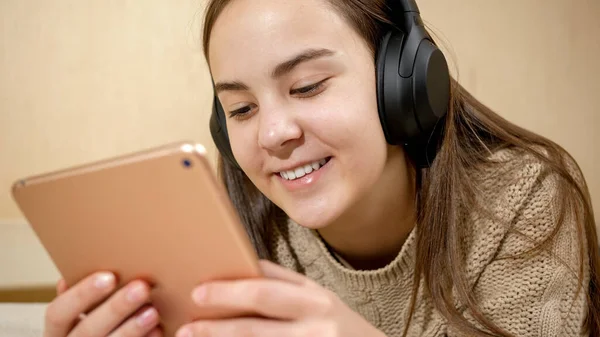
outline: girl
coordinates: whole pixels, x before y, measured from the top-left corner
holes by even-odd
[[[507,122],[468,94],[455,80],[445,82],[439,54],[432,52],[425,104],[418,96],[414,111],[428,110],[436,118],[428,131],[418,137],[395,139],[396,130],[409,127],[387,116],[392,99],[406,99],[404,90],[382,98],[384,72],[380,67],[388,32],[413,28],[420,24],[411,1],[357,0],[212,0],[208,2],[204,32],[204,48],[218,97],[212,131],[222,155],[219,170],[230,196],[261,258],[265,279],[202,284],[190,295],[198,305],[253,310],[261,317],[194,322],[179,329],[178,337],[191,336],[525,336],[600,336],[599,256],[594,220],[584,179],[571,157],[555,143]],[[68,289],[59,282],[59,296],[47,309],[46,336],[132,336],[159,335],[157,312],[150,307],[126,319],[148,299],[149,287],[138,281],[114,293],[114,275],[99,273]],[[105,302],[80,322],[76,317],[95,301]],[[415,84],[415,97],[423,94]]]

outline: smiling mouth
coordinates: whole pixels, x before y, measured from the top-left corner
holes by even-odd
[[[283,171],[278,173],[282,178],[286,180],[291,181],[301,178],[318,170],[328,163],[332,157],[329,157],[322,159],[309,164],[303,165],[291,170]]]

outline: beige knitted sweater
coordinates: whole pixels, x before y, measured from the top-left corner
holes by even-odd
[[[541,242],[556,226],[556,209],[553,198],[556,193],[556,175],[547,175],[542,164],[528,156],[518,155],[512,150],[500,150],[492,156],[501,163],[500,168],[483,169],[473,175],[483,193],[482,200],[494,213],[498,219],[492,220],[480,214],[470,214],[465,225],[470,226],[466,267],[473,290],[485,315],[499,326],[517,336],[579,336],[587,312],[586,299],[589,270],[585,269],[584,287],[576,299],[577,278],[565,264],[578,271],[578,253],[575,222],[569,219],[553,242],[552,249],[554,254],[542,253],[532,258],[504,259],[530,248],[533,243],[518,233],[524,234],[535,242]],[[409,236],[398,255],[390,264],[379,270],[365,271],[353,270],[332,256],[316,232],[300,226],[290,221],[286,226],[274,229],[272,248],[276,262],[305,275],[334,292],[349,306],[390,337],[402,336],[411,297],[416,239],[414,230]],[[424,293],[422,282],[414,316],[409,327],[409,336],[458,336],[434,307],[430,297]],[[459,309],[468,320],[475,322],[466,310]]]

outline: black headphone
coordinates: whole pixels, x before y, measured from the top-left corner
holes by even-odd
[[[378,50],[376,59],[378,112],[386,141],[393,145],[403,145],[412,159],[418,167],[428,167],[433,161],[438,150],[443,132],[443,126],[450,100],[450,79],[448,67],[445,57],[425,29],[415,0],[390,1],[394,21],[401,29],[391,29],[384,37]],[[211,136],[224,159],[239,168],[232,152],[226,126],[225,113],[217,96],[215,94],[210,124]]]

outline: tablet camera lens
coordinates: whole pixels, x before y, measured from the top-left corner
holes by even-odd
[[[182,163],[185,168],[190,168],[192,167],[192,163],[191,160],[186,158],[187,159],[183,159]]]

